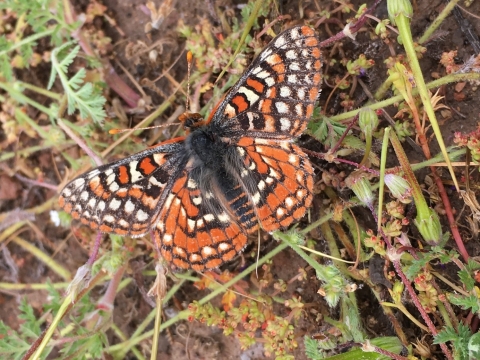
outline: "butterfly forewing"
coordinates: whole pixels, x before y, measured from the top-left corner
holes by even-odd
[[[222,124],[232,132],[237,131],[242,131],[250,133],[252,137],[261,137],[283,139],[300,135],[305,129],[310,118],[313,113],[314,105],[320,91],[321,73],[321,53],[318,40],[311,28],[304,26],[288,29],[272,40],[228,94],[223,102],[212,117],[212,121]]]
[[[166,193],[173,182],[173,176],[178,168],[182,168],[182,140],[155,147],[136,154],[124,159],[101,166],[84,174],[71,182],[62,190],[59,200],[61,207],[75,218],[94,229],[104,232],[122,235],[139,236],[147,233],[154,225],[159,211],[164,201]]]

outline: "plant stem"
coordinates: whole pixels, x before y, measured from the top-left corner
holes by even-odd
[[[426,84],[427,89],[431,89],[439,87],[446,84],[454,82],[471,81],[476,81],[480,80],[480,73],[461,73],[457,74],[451,74],[443,77],[439,79]],[[399,102],[404,99],[402,95],[397,95],[388,99],[366,106],[374,110],[380,109]],[[340,121],[352,118],[360,112],[364,107],[354,110],[330,117],[328,118],[332,121],[340,122]],[[412,95],[418,95],[418,89],[414,88],[412,91]]]
[[[441,131],[436,118],[429,93],[427,89],[416,53],[411,32],[410,23],[410,19],[406,17],[402,12],[395,19],[398,27],[412,72],[426,113],[428,117],[435,135],[448,166],[452,178],[458,191],[459,189],[455,174],[447,154]],[[423,131],[418,133],[423,135]],[[427,156],[429,159],[431,156]]]
[[[424,44],[433,34],[443,22],[450,14],[456,5],[459,1],[460,0],[449,0],[443,10],[441,11],[437,17],[430,25],[426,30],[422,36],[418,39],[418,43],[420,44]]]

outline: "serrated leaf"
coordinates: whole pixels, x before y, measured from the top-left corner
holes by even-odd
[[[321,360],[325,358],[323,352],[318,348],[318,344],[317,340],[311,338],[305,335],[304,340],[305,350],[305,354],[309,359],[314,360]]]
[[[471,359],[480,359],[480,333],[477,332],[469,338],[468,347],[469,355]]]
[[[480,308],[479,299],[474,295],[467,296],[457,295],[448,295],[448,298],[451,303],[455,305],[460,306],[465,310],[471,309],[472,313],[476,313],[478,312]]]
[[[79,89],[82,84],[84,83],[84,79],[86,75],[86,72],[84,68],[81,68],[68,82],[69,86],[73,89],[75,90]]]
[[[470,273],[466,270],[460,270],[459,272],[458,270],[458,275],[461,281],[464,285],[466,289],[466,290],[470,291],[473,289],[475,282],[473,278],[471,277]]]

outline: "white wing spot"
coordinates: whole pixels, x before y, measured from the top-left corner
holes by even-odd
[[[284,209],[279,207],[276,212],[277,218],[280,218],[284,216],[285,215],[285,211]]]
[[[113,223],[115,223],[116,222],[115,217],[109,214],[108,214],[104,216],[103,219],[104,222]]]
[[[170,207],[172,203],[174,198],[175,198],[175,195],[171,194],[169,194],[165,202],[164,208],[168,208]]]
[[[252,196],[252,200],[255,205],[257,205],[260,201],[261,197],[259,192],[257,192]]]
[[[275,41],[274,46],[278,48],[283,47],[281,46],[285,45],[286,41],[284,36],[281,36]]]
[[[151,176],[149,179],[149,183],[151,183],[151,184],[159,187],[162,188],[164,187],[164,183],[159,182],[154,176]]]
[[[119,186],[118,183],[114,182],[110,184],[109,189],[111,192],[115,192],[119,190]]]
[[[149,215],[143,211],[142,210],[138,210],[136,216],[137,220],[141,221],[142,222],[148,219]]]
[[[163,236],[162,243],[165,244],[170,244],[172,242],[173,238],[171,234],[166,234]]]
[[[229,104],[228,103],[225,107],[225,111],[224,111],[227,116],[232,117],[236,115],[236,112],[234,108]]]
[[[270,87],[272,87],[275,83],[275,81],[273,77],[269,77],[264,80],[266,84]]]
[[[239,93],[243,93],[247,98],[247,99],[250,104],[250,105],[256,102],[259,98],[259,97],[256,93],[249,89],[243,86],[241,87],[240,87],[238,91]]]
[[[109,175],[108,176],[106,180],[106,184],[109,185],[113,183],[116,179],[116,174],[112,173]]]
[[[223,223],[228,223],[229,221],[230,220],[228,215],[224,212],[218,215],[218,220]]]
[[[129,214],[131,213],[135,210],[135,206],[131,200],[129,200],[125,203],[125,207],[124,208],[126,213]]]
[[[223,252],[224,251],[229,250],[230,248],[230,244],[226,243],[221,243],[218,245],[218,249]]]
[[[283,86],[280,89],[280,96],[286,98],[291,96],[292,92],[290,88],[291,87]]]
[[[67,187],[63,189],[62,194],[63,197],[70,197],[72,193],[70,189]]]
[[[266,185],[265,181],[262,180],[257,184],[257,188],[261,191],[263,191],[265,189]]]
[[[302,117],[303,117],[303,109],[302,104],[297,104],[295,107],[295,109],[297,116]]]
[[[289,159],[288,161],[292,164],[298,164],[298,158],[295,154],[291,154],[289,155]]]
[[[304,100],[305,98],[305,89],[303,88],[299,88],[297,91],[297,96],[300,100]]]
[[[117,220],[117,222],[121,227],[125,228],[129,228],[130,226],[129,222],[125,221],[127,220],[121,219],[119,220]]]
[[[164,155],[162,154],[160,154],[156,153],[158,154],[153,154],[153,158],[155,163],[158,165],[162,165],[164,161],[163,161],[164,159]]]
[[[297,84],[298,82],[297,76],[293,74],[292,75],[288,75],[287,78],[287,82],[293,84]]]
[[[276,179],[279,179],[280,177],[279,173],[272,168],[270,168],[269,173],[270,176]]]
[[[93,209],[94,208],[96,204],[96,200],[95,198],[91,198],[88,202],[88,207],[89,207]]]
[[[190,257],[190,262],[196,262],[200,260],[201,260],[201,259],[200,255],[193,253],[195,254],[191,254]]]
[[[261,55],[261,59],[264,59],[269,56],[272,52],[272,50],[270,49],[266,49]]]
[[[304,190],[300,190],[302,189],[298,190],[296,194],[298,199],[300,200],[304,198],[305,194]]]
[[[289,106],[284,102],[277,101],[276,103],[275,101],[275,106],[279,114],[280,113],[285,113],[289,112]]]
[[[214,197],[213,193],[209,191],[209,192],[206,193],[205,196],[206,199],[210,199]]]
[[[136,170],[136,169],[138,162],[139,161],[133,161],[131,162],[130,162],[129,166],[131,178],[131,182],[135,183],[136,182],[144,177],[140,172]]]
[[[212,247],[206,246],[202,248],[202,251],[203,255],[208,256],[212,255],[214,253],[214,249]]]
[[[245,154],[245,150],[241,147],[238,147],[236,148],[238,153],[242,156],[246,155]]]
[[[288,50],[286,53],[287,60],[288,59],[296,59],[298,56],[296,52],[297,51],[292,50]]]
[[[270,72],[269,72],[265,70],[262,71],[257,74],[257,77],[261,79],[265,79],[269,77],[270,76]]]
[[[196,197],[193,197],[192,200],[193,204],[198,206],[199,205],[202,203],[202,197],[200,196]]]
[[[290,129],[291,125],[291,121],[287,118],[281,118],[280,120],[281,128],[280,126],[281,131],[288,131]]]
[[[104,211],[106,204],[104,201],[100,201],[97,205],[97,209],[100,211]]]
[[[182,248],[178,247],[176,247],[175,246],[174,251],[180,254],[184,254],[185,252]]]
[[[288,197],[285,199],[285,203],[287,207],[287,209],[291,209],[292,208],[294,204],[294,200],[290,197]]]
[[[109,208],[113,210],[118,210],[121,204],[121,201],[118,200],[114,198],[109,204]]]
[[[203,217],[206,222],[210,222],[214,220],[215,218],[213,214],[207,214],[203,216]]]
[[[187,225],[189,232],[193,232],[195,229],[195,223],[197,223],[193,220],[189,218],[187,220]]]
[[[293,40],[294,40],[298,39],[300,35],[299,30],[299,28],[294,28],[290,31],[290,35]]]
[[[293,62],[289,65],[289,69],[293,71],[300,71],[300,67],[298,63],[297,62]]]
[[[83,178],[79,178],[73,181],[75,182],[71,183],[76,187],[74,188],[79,188],[83,186],[84,186],[85,182],[85,179]]]
[[[262,67],[258,66],[256,68],[252,70],[252,74],[257,74],[263,70]]]
[[[86,191],[84,191],[80,194],[80,198],[82,201],[86,201],[89,197],[89,193]]]
[[[198,185],[197,184],[195,180],[191,178],[189,178],[187,184],[187,188],[192,189],[196,189]]]

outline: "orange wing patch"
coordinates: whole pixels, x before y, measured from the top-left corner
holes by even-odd
[[[214,268],[231,259],[243,249],[247,241],[247,235],[231,217],[217,198],[200,192],[197,187],[197,180],[190,177],[185,170],[183,174],[173,185],[165,206],[160,212],[157,225],[154,232],[154,238],[164,258],[180,268],[191,268],[198,271]]]

